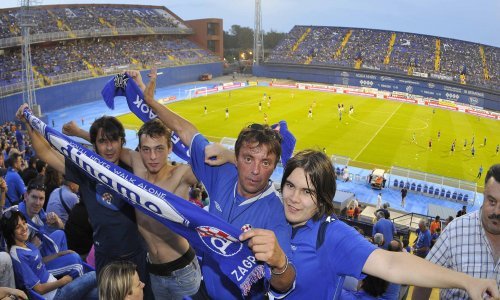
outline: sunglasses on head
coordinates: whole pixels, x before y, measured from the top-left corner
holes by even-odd
[[[38,183],[32,183],[28,185],[27,190],[36,190],[45,191],[46,188],[44,184]]]
[[[15,206],[13,206],[9,208],[2,213],[2,218],[8,219],[9,221],[12,216],[14,211],[17,212],[19,212],[18,208]]]
[[[255,123],[254,123],[246,127],[254,131],[261,131],[265,134],[273,133],[272,134],[273,138],[277,139],[280,143],[281,141],[281,135],[275,130],[268,126],[265,126],[261,124]]]

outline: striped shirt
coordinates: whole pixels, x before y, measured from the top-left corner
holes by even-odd
[[[461,216],[452,221],[443,231],[433,247],[425,258],[431,262],[456,271],[468,274],[474,277],[492,279],[496,280],[497,284],[500,288],[500,283],[499,262],[495,262],[491,245],[485,234],[481,219],[481,212],[478,211]],[[440,296],[441,299],[469,299],[466,291],[459,289],[441,289]]]

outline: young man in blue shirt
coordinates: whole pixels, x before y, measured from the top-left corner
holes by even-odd
[[[7,184],[8,189],[6,194],[5,209],[13,205],[17,205],[20,201],[22,196],[26,191],[26,187],[19,173],[21,171],[22,165],[23,160],[21,154],[17,153],[13,153],[6,161],[7,168],[8,168],[7,172],[5,176],[5,180]]]
[[[286,221],[282,205],[276,190],[269,179],[277,164],[281,153],[280,135],[268,126],[254,124],[242,130],[235,145],[236,158],[235,165],[227,164],[216,167],[209,166],[205,163],[210,161],[210,156],[205,156],[205,147],[210,143],[198,131],[193,124],[176,114],[154,100],[154,91],[156,83],[156,69],[152,69],[150,76],[151,80],[144,93],[146,102],[169,128],[176,132],[184,144],[190,147],[190,163],[197,178],[204,184],[211,199],[209,211],[239,228],[249,223],[252,227],[269,229],[268,234],[272,235],[286,250],[285,245],[289,245],[290,228]],[[209,297],[216,299],[235,299],[242,298],[241,292],[228,276],[224,275],[215,261],[207,256],[202,258],[202,271],[205,287]],[[264,254],[255,257],[260,261],[265,262],[273,270],[282,268],[286,262],[286,255],[278,245],[273,244]],[[295,272],[293,268],[284,269],[281,277],[272,276],[270,280],[271,287],[281,292],[289,290],[294,282]],[[255,284],[250,293],[250,299],[263,299],[266,288],[262,280]],[[268,240],[264,239],[258,242],[267,245]]]

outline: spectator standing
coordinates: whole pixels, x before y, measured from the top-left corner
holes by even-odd
[[[17,205],[22,199],[22,195],[26,192],[26,187],[19,173],[22,169],[22,157],[19,153],[14,153],[7,159],[6,164],[8,169],[5,178],[7,185],[8,190],[6,194],[6,200],[5,207],[7,208],[13,205]]]
[[[379,193],[377,197],[376,211],[377,210],[382,208],[382,193]]]
[[[430,225],[430,231],[431,235],[435,233],[438,228],[439,228],[440,230],[441,226],[440,216],[436,216],[435,218],[436,219],[432,221]]]
[[[27,107],[24,103],[18,110],[17,117],[27,124],[27,130],[36,151],[42,160],[47,161],[52,167],[65,176],[66,179],[79,184],[81,199],[85,204],[93,230],[93,239],[95,248],[96,268],[97,274],[107,264],[117,260],[128,260],[134,262],[138,267],[139,276],[143,282],[149,283],[149,277],[146,268],[146,250],[142,239],[139,234],[135,218],[134,208],[126,204],[122,197],[115,193],[110,189],[94,180],[92,180],[75,165],[50,146],[44,137],[30,127],[22,112]],[[91,142],[98,154],[102,155],[105,160],[114,163],[127,170],[132,171],[129,167],[119,161],[125,138],[125,131],[122,124],[114,117],[104,116],[95,120],[91,126],[89,134]],[[151,286],[145,292],[147,298],[152,296]],[[104,197],[111,202],[105,201]]]
[[[500,239],[500,164],[494,164],[488,171],[485,178],[484,202],[480,210],[455,219],[447,225],[426,258],[430,262],[479,278],[488,278],[496,280],[497,286],[500,286],[500,278],[498,270],[498,259],[500,252],[498,247]],[[440,299],[468,299],[466,293],[459,289],[440,289]],[[413,299],[428,299],[431,289],[415,287]]]
[[[403,187],[401,190],[401,205],[404,209],[405,205],[405,201],[408,191],[406,187]]]
[[[377,222],[374,226],[372,230],[372,236],[375,236],[376,233],[380,233],[383,234],[384,238],[384,242],[382,246],[382,248],[386,249],[387,251],[390,242],[393,240],[394,235],[396,231],[394,224],[389,220],[385,218],[385,214],[381,211],[379,211],[376,216],[377,218]]]
[[[156,69],[152,69],[150,75],[150,82],[144,93],[146,102],[166,125],[177,133],[184,144],[191,148],[190,164],[196,177],[203,183],[212,200],[208,211],[239,228],[247,224],[257,228],[266,228],[272,237],[277,237],[281,245],[289,245],[289,238],[290,228],[285,218],[282,204],[273,185],[269,179],[277,164],[281,153],[281,136],[267,125],[253,124],[242,130],[239,135],[235,145],[235,154],[231,153],[229,160],[237,165],[225,164],[217,167],[213,167],[206,164],[207,158],[205,154],[205,148],[209,143],[202,134],[198,132],[194,125],[154,100],[154,92],[156,84]],[[209,256],[204,256],[202,262],[202,273],[206,289],[202,287],[200,293],[207,293],[208,297],[220,299],[238,299],[242,297],[241,292],[227,277],[221,275],[220,266]],[[271,276],[270,285],[281,292],[289,290],[295,277],[295,272],[293,268],[284,269],[286,254],[280,249],[262,259],[276,272],[281,272],[282,276]],[[265,290],[263,281],[259,281],[253,288],[252,298],[262,298]]]
[[[431,241],[431,236],[430,231],[427,227],[427,225],[426,221],[422,219],[419,223],[419,228],[420,232],[419,233],[416,241],[415,242],[414,250],[414,254],[420,257],[425,258],[430,249]]]
[[[419,282],[431,287],[465,287],[473,299],[480,299],[485,291],[497,298],[499,294],[497,284],[492,280],[479,279],[437,266],[417,257],[402,253],[386,251],[372,245],[352,228],[334,217],[332,200],[336,190],[334,171],[330,160],[320,151],[306,150],[298,153],[287,162],[283,175],[281,187],[286,217],[294,229],[291,241],[291,263],[287,262],[280,268],[275,268],[273,276],[284,276],[277,274],[292,266],[297,269],[297,283],[287,296],[291,299],[334,299],[342,285],[341,276],[350,276],[359,278],[362,272],[394,283],[414,285]],[[239,235],[241,241],[249,240],[250,245],[259,241],[258,237],[269,239],[263,247],[251,247],[256,256],[279,246],[275,237],[265,235],[266,231],[258,228],[254,228]],[[321,227],[324,232],[324,239],[319,247],[317,237]],[[276,296],[276,292],[271,289],[270,293]]]
[[[360,208],[359,204],[354,208],[354,212],[353,216],[354,220],[358,220],[359,218],[360,213],[361,215],[361,206]]]

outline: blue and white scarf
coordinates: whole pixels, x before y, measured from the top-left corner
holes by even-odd
[[[30,110],[26,108],[23,113],[33,129],[37,131],[59,152],[74,163],[89,176],[119,193],[133,206],[149,216],[157,220],[178,234],[186,238],[199,255],[211,255],[220,265],[221,270],[241,289],[243,295],[247,295],[252,284],[264,277],[264,266],[258,263],[249,248],[237,239],[241,231],[217,217],[213,216],[204,210],[181,198],[150,183],[107,161],[93,151],[87,149],[61,133],[49,127],[39,119],[34,116]]]
[[[135,82],[126,74],[117,74],[107,83],[101,92],[105,103],[110,109],[114,109],[114,98],[117,96],[125,96],[126,98],[129,109],[141,120],[145,122],[156,118],[157,116],[150,107],[144,100],[144,94]],[[189,161],[189,148],[185,145],[182,142],[176,133],[172,131],[171,139],[173,146],[173,152],[180,158],[186,161]]]

